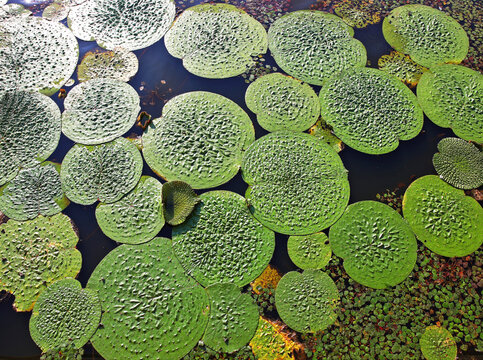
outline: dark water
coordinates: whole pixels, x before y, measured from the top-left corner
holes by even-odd
[[[348,171],[351,188],[350,202],[375,199],[375,195],[388,189],[393,189],[402,183],[407,184],[415,177],[435,173],[432,164],[432,157],[435,152],[438,141],[444,136],[453,136],[452,130],[439,128],[426,118],[423,130],[416,138],[401,143],[397,150],[385,155],[367,155],[348,148],[339,153]],[[146,105],[142,105],[142,110],[146,111],[155,118],[160,116],[164,99],[186,92],[200,90],[215,92],[235,101],[251,116],[258,138],[268,133],[257,124],[255,116],[245,107],[244,96],[247,85],[242,77],[220,80],[204,79],[190,74],[183,68],[181,60],[173,58],[167,53],[164,43],[161,41],[146,49],[135,51],[140,63],[140,71],[129,83],[138,91]],[[84,286],[95,267],[105,255],[118,245],[107,237],[99,229],[94,215],[95,205],[84,206],[71,203],[64,211],[75,223],[79,227],[80,239],[78,245],[83,257],[83,266],[78,278]],[[12,309],[13,295],[0,302],[0,360],[26,358],[38,359],[40,351],[30,337],[28,329],[29,313],[17,313]],[[370,62],[374,67],[381,55],[390,53],[391,49],[382,36],[381,23],[362,29],[355,29],[355,37],[363,42],[367,49]],[[271,263],[283,272],[287,272],[296,268],[289,258],[286,250],[287,236],[277,234],[276,248]],[[233,191],[243,195],[247,187],[239,173],[233,180],[217,188]],[[73,142],[62,136],[58,149],[48,160],[61,162],[68,150],[73,146]],[[80,51],[80,60],[87,51],[99,49],[95,43],[79,41]],[[293,1],[292,10],[307,9],[313,1]],[[171,228],[166,225],[158,236],[171,237]],[[28,5],[42,1],[9,1]],[[55,94],[53,98],[63,111],[62,101]],[[143,174],[155,176],[145,164]],[[133,133],[142,134],[140,128],[134,128],[125,135]],[[267,63],[276,66],[272,58],[266,54]],[[158,96],[149,93],[158,86]],[[86,354],[93,352],[88,348]],[[149,105],[153,100],[155,105]],[[143,85],[144,91],[139,90]]]

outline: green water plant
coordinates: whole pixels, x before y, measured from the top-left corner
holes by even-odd
[[[397,51],[392,51],[390,54],[381,56],[378,61],[378,68],[383,71],[385,71],[401,80],[408,86],[411,88],[415,88],[424,72],[428,70],[428,69],[418,64],[409,56]]]
[[[21,169],[14,179],[2,187],[0,187],[0,211],[10,218],[16,220],[27,220],[35,218],[39,215],[50,216],[54,215],[60,212],[70,204],[62,189],[60,175],[60,164],[49,162],[45,162],[31,168]]]
[[[0,186],[11,180],[16,176],[20,168],[27,168],[35,166],[48,158],[54,151],[58,145],[61,133],[61,112],[53,100],[39,93],[23,91],[0,91]]]
[[[173,226],[179,225],[184,222],[191,213],[196,205],[200,200],[198,196],[194,191],[189,184],[181,181],[172,181],[164,184],[162,189],[163,211],[167,223]]]
[[[243,74],[254,62],[251,57],[266,53],[267,49],[267,35],[263,26],[244,11],[232,5],[224,4],[201,4],[187,9],[179,16],[165,37],[165,44],[168,51],[172,56],[183,60],[183,66],[190,72],[198,76],[209,78],[226,78]]]
[[[203,286],[207,286],[221,282],[229,282],[239,286],[244,286],[261,274],[268,264],[272,257],[275,245],[275,236],[273,232],[262,225],[253,218],[250,213],[243,197],[235,193],[227,191],[212,191],[200,195],[200,201],[191,216],[182,224],[173,228],[172,234],[174,251],[188,273],[192,276]]]
[[[428,68],[442,63],[459,63],[466,57],[469,47],[469,40],[465,31],[457,21],[443,12],[428,6],[416,4],[411,4],[398,7],[392,10],[388,16],[383,20],[383,34],[387,42],[396,50],[405,54],[409,54],[416,63]]]
[[[68,16],[68,23],[75,36],[84,41],[95,41],[103,48],[110,50],[120,47],[130,51],[145,48],[159,41],[170,27],[175,17],[175,4],[173,0],[155,0],[147,2],[138,1],[127,4],[124,0],[91,0],[72,7]]]
[[[84,82],[96,78],[107,78],[127,82],[137,73],[139,66],[139,62],[137,56],[132,52],[120,48],[116,48],[109,51],[104,51],[88,52],[85,54],[77,68],[77,74],[79,82]]]
[[[344,269],[350,277],[362,285],[378,289],[382,289],[396,285],[408,277],[415,265],[417,256],[417,242],[411,229],[405,220],[394,210],[387,205],[374,201],[362,201],[349,205],[340,219],[331,227],[329,236],[330,244],[334,254],[344,259]]]
[[[353,38],[354,30],[341,19],[335,15],[319,11],[300,10],[284,15],[273,23],[268,32],[268,38],[269,48],[278,66],[292,76],[313,85],[321,85],[333,75],[345,69],[365,66],[367,59],[366,49],[360,41]]]
[[[52,21],[56,21],[60,22],[66,18],[70,10],[70,3],[76,0],[55,0],[45,8],[42,13],[42,17],[48,20]]]
[[[474,141],[478,143],[483,143],[483,113],[482,109],[483,97],[483,75],[478,72],[462,66],[447,64],[431,67],[431,71],[425,72],[421,78],[417,88],[417,93],[418,99],[424,112],[432,122],[439,126],[452,129],[455,134],[459,137],[469,141]]]
[[[99,201],[106,203],[116,202],[135,187],[141,177],[143,165],[142,157],[135,145],[125,138],[118,138],[110,142],[99,145],[88,146],[77,144],[73,146],[65,156],[62,164],[61,173],[62,188],[70,200],[83,205],[89,205]]]
[[[275,294],[275,302],[278,313],[283,321],[291,328],[296,331],[303,333],[311,333],[324,330],[333,324],[337,317],[335,310],[337,308],[340,297],[336,286],[332,279],[325,273],[319,270],[306,270],[302,273],[293,271],[284,275],[277,286]]]
[[[464,191],[455,188],[445,182],[435,175],[427,175],[418,179],[411,184],[406,191],[403,200],[403,214],[419,240],[432,251],[440,255],[450,257],[461,257],[470,254],[479,248],[483,242],[483,209],[475,199],[465,195]]]
[[[63,343],[71,343],[73,349],[79,349],[87,343],[96,330],[100,322],[101,314],[101,305],[96,293],[89,289],[83,289],[80,283],[76,279],[68,278],[53,283],[44,291],[42,292],[34,306],[29,324],[30,334],[35,343],[45,352],[54,349],[58,349]]]
[[[424,356],[428,360],[455,360],[457,357],[457,346],[450,332],[446,329],[437,325],[433,325],[426,328],[420,339],[421,350]]]
[[[311,234],[322,230],[333,224],[342,214],[349,201],[349,183],[347,177],[347,172],[339,156],[329,145],[308,134],[284,131],[280,131],[263,136],[252,144],[244,154],[242,166],[242,175],[244,180],[249,186],[245,195],[251,212],[256,219],[269,228],[280,233],[292,235],[302,235]]]
[[[444,138],[438,144],[438,148],[439,152],[434,154],[433,159],[433,164],[436,171],[444,181],[460,189],[474,189],[483,185],[483,153],[474,145],[464,140],[457,138]]]
[[[289,257],[296,266],[304,270],[311,269],[321,269],[329,263],[332,253],[331,247],[329,243],[329,240],[326,234],[321,232],[309,235],[301,236],[290,236],[287,243],[287,249]]]
[[[62,24],[37,17],[15,17],[4,20],[0,25],[0,33],[2,33],[2,40],[0,48],[0,90],[39,90],[47,95],[52,95],[70,78],[75,69],[79,54],[77,41],[71,31]]]
[[[228,181],[236,175],[240,167],[244,150],[254,141],[255,137],[253,125],[247,114],[234,102],[220,95],[208,92],[196,91],[176,96],[166,103],[163,109],[162,117],[154,120],[142,137],[143,151],[144,158],[151,169],[167,181],[178,180],[184,181],[195,189],[209,188],[218,186]]]
[[[298,131],[305,131],[316,122],[320,115],[320,105],[316,94],[311,86],[291,77],[278,73],[273,73],[261,77],[251,84],[247,89],[245,96],[245,100],[248,108],[257,115],[257,122],[267,131],[287,130]]]
[[[380,9],[377,4],[370,0],[369,1],[363,0],[343,0],[335,3],[334,8],[334,13],[342,18],[349,26],[359,28],[364,28],[370,25],[378,23],[381,19]]]
[[[151,240],[157,235],[164,225],[165,221],[163,216],[162,185],[157,179],[147,176],[142,176],[135,188],[119,200],[111,204],[99,203],[96,209],[95,214],[99,226],[104,234],[115,241],[128,244],[139,244]]]
[[[258,326],[259,318],[258,308],[250,294],[246,293],[242,293],[236,285],[227,283],[221,283],[212,285],[206,288],[210,302],[210,313],[207,326],[202,339],[205,345],[214,350],[229,353],[236,351],[247,345],[254,335]]]
[[[209,301],[205,290],[190,277],[186,275],[183,268],[172,251],[171,240],[164,238],[156,238],[146,243],[137,245],[122,245],[109,253],[98,265],[88,281],[87,288],[97,292],[102,305],[101,324],[90,341],[104,359],[109,360],[150,358],[168,360],[178,360],[189,352],[201,338],[208,322],[209,310]]]
[[[327,81],[320,93],[321,107],[324,119],[333,129],[334,133],[346,144],[356,150],[370,154],[384,154],[395,150],[398,146],[400,140],[409,140],[418,135],[422,128],[424,116],[416,97],[403,83],[393,76],[377,69],[367,68],[354,68],[345,71]]]
[[[33,14],[30,10],[26,9],[23,5],[14,3],[6,4],[2,4],[0,1],[0,20],[6,20],[14,18],[20,19],[23,18],[28,17]]]
[[[50,217],[41,216],[29,221],[20,221],[10,220],[0,226],[0,252],[2,259],[0,263],[0,290],[4,290],[15,295],[14,308],[18,311],[30,311],[38,297],[52,282],[68,277],[75,277],[80,270],[82,261],[81,254],[75,247],[78,237],[69,218],[61,213]]]

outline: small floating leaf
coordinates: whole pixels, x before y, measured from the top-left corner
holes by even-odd
[[[420,346],[424,357],[428,360],[455,360],[457,357],[457,348],[456,343],[449,331],[444,328],[437,326],[428,326],[420,339]]]
[[[293,263],[298,267],[304,270],[309,269],[321,269],[329,263],[332,252],[328,237],[323,233],[318,233],[314,234],[301,236],[290,236],[287,243],[288,254]]]
[[[167,223],[174,226],[182,224],[192,212],[197,203],[200,201],[198,197],[189,184],[179,181],[173,181],[163,184],[162,193],[164,212],[164,216]]]
[[[137,73],[139,65],[137,56],[133,53],[120,48],[117,48],[111,51],[93,52],[87,52],[82,59],[82,60],[77,69],[77,73],[79,82],[84,82],[96,78],[105,78],[127,82]]]
[[[385,71],[401,80],[407,85],[412,88],[416,86],[424,72],[428,70],[428,69],[418,64],[407,55],[396,51],[392,51],[389,55],[384,55],[379,58],[378,62],[378,66],[380,70]]]

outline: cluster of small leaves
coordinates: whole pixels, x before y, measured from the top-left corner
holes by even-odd
[[[373,1],[359,0],[344,0],[337,3],[334,7],[334,12],[344,20],[349,26],[359,28],[364,28],[371,24],[375,24],[381,21],[381,16],[379,8],[375,5]]]
[[[247,69],[247,70],[239,76],[244,77],[245,83],[250,83],[263,76],[273,72],[277,72],[278,68],[265,63],[265,59],[261,54],[252,58],[253,62]]]
[[[233,353],[224,353],[215,351],[206,346],[201,340],[198,345],[191,350],[187,355],[182,358],[182,360],[254,360],[256,359],[249,345],[244,346],[239,350]]]
[[[274,312],[275,308],[275,298],[274,296],[275,292],[275,288],[271,284],[266,287],[263,287],[259,285],[253,288],[253,295],[256,302],[259,308],[261,314],[266,316]]]
[[[82,360],[84,352],[83,348],[77,350],[72,344],[66,343],[55,349],[50,350],[42,354],[39,360]]]
[[[381,56],[378,61],[378,65],[379,69],[387,72],[397,77],[407,85],[412,88],[416,86],[424,72],[428,70],[428,69],[418,64],[407,55],[396,51],[392,51],[389,55],[385,55]]]
[[[402,203],[403,193],[400,189],[396,189],[392,190],[386,189],[385,193],[380,194],[376,194],[376,199],[381,202],[386,204],[395,210],[399,213],[403,212],[402,211]]]

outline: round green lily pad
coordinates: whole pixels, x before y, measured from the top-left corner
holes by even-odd
[[[125,138],[118,138],[113,141],[101,145],[87,146],[78,144],[71,148],[66,155],[62,164],[61,173],[62,188],[70,200],[83,205],[89,205],[94,203],[98,200],[105,203],[116,202],[135,187],[141,177],[143,164],[142,157],[135,145]]]
[[[278,73],[273,73],[261,77],[251,84],[248,88],[245,95],[245,100],[248,108],[257,115],[258,124],[268,131],[286,130],[301,131],[305,131],[315,123],[320,115],[320,105],[316,94],[311,86],[291,77]]]
[[[0,226],[0,252],[2,259],[0,263],[0,291],[4,290],[15,295],[15,301],[14,306],[17,311],[31,311],[38,296],[53,282],[67,277],[75,277],[81,269],[82,258],[80,253],[75,247],[78,237],[69,218],[61,213],[50,217],[39,216],[33,220],[20,222],[12,219]]]
[[[400,140],[409,140],[417,136],[422,129],[424,116],[417,99],[411,90],[395,77],[377,69],[369,68],[355,68],[343,72],[327,81],[320,93],[321,108],[325,121],[332,127],[335,134],[346,144],[356,150],[370,154],[384,154],[395,150],[398,146]]]
[[[457,348],[456,343],[450,332],[444,328],[435,325],[427,327],[420,339],[420,346],[424,357],[428,360],[455,360],[457,357]]]
[[[89,41],[95,40],[101,47],[112,50],[117,47],[123,48],[130,51],[145,48],[159,41],[170,27],[175,17],[175,4],[173,0],[130,1],[120,0],[91,0],[72,7],[68,17],[68,23],[75,36],[82,40]]]
[[[403,215],[420,241],[432,251],[440,255],[450,257],[460,257],[468,255],[477,250],[483,244],[483,209],[475,199],[465,195],[464,191],[455,188],[445,182],[435,175],[427,175],[416,180],[409,186],[404,195],[403,202]]]
[[[215,284],[206,288],[210,301],[210,314],[207,326],[202,340],[207,346],[215,351],[229,353],[233,352],[248,344],[254,335],[257,329],[259,321],[259,313],[258,308],[253,298],[247,293],[241,293],[240,288],[233,284],[223,283],[225,284]]]
[[[329,239],[325,233],[316,233],[311,235],[299,236],[290,236],[287,243],[288,254],[293,263],[298,267],[304,270],[311,269],[321,269],[329,263],[332,253],[331,247],[329,243]]]
[[[436,171],[444,181],[458,188],[465,189],[474,189],[483,185],[483,153],[474,145],[464,140],[457,138],[444,138],[438,144],[438,148],[439,152],[434,154],[433,159],[433,164]]]
[[[187,9],[179,16],[165,37],[165,44],[168,51],[172,56],[182,59],[184,67],[190,72],[198,76],[209,78],[226,78],[243,74],[254,62],[253,57],[267,52],[267,35],[263,25],[242,10],[227,4],[201,4]]]
[[[423,66],[428,67],[443,63],[459,63],[466,57],[469,47],[469,39],[463,27],[454,19],[443,12],[428,6],[416,4],[418,5],[406,5],[395,8],[391,12],[383,21],[383,34],[387,42],[396,50],[409,55],[417,63]]]
[[[71,343],[75,349],[79,349],[87,343],[96,330],[100,322],[101,314],[101,305],[96,293],[89,289],[83,289],[79,281],[70,278],[57,281],[49,286],[46,290],[42,292],[34,306],[29,325],[31,337],[43,352],[57,348],[65,343]]]
[[[32,219],[40,215],[49,216],[54,215],[60,212],[69,205],[69,201],[62,190],[60,175],[60,165],[50,162],[45,162],[31,168],[20,170],[17,176],[10,182],[0,188],[0,211],[10,218],[17,220],[25,220]]]
[[[52,95],[71,77],[76,67],[79,53],[77,41],[70,30],[60,23],[37,17],[15,17],[4,20],[0,25],[0,32],[2,36],[2,46],[0,46],[0,90],[39,90],[47,95]]]
[[[362,285],[377,289],[381,289],[396,285],[406,279],[413,270],[417,257],[417,242],[411,229],[405,220],[392,208],[380,202],[372,201],[362,201],[349,205],[342,217],[330,228],[330,243],[335,255],[344,259],[344,269],[351,278]]]
[[[240,168],[243,152],[255,139],[253,124],[247,114],[234,102],[220,95],[208,92],[197,91],[183,94],[175,97],[166,103],[163,109],[162,117],[154,120],[143,136],[143,154],[147,163],[153,171],[168,181],[179,180],[186,182],[196,189],[211,188],[225,183],[235,176]]]
[[[389,55],[384,55],[379,58],[378,62],[378,66],[380,70],[385,71],[394,76],[405,83],[408,87],[414,88],[418,83],[420,79],[424,72],[428,70],[428,69],[418,64],[407,55],[396,51],[392,51]]]
[[[198,197],[189,184],[181,181],[172,181],[164,184],[162,190],[162,196],[164,212],[164,216],[167,223],[174,226],[182,224],[192,212],[194,208],[199,201]]]
[[[263,226],[251,216],[244,198],[236,193],[225,191],[211,191],[201,195],[199,203],[188,220],[181,225],[173,228],[172,234],[174,251],[189,274],[205,287],[219,282],[232,283],[240,287],[245,285],[259,276],[267,266],[273,255],[275,244],[275,236],[273,232]]]
[[[95,145],[111,141],[127,132],[135,124],[140,108],[140,100],[136,90],[126,83],[118,80],[99,78],[82,83],[74,87],[68,94],[64,102],[64,111],[62,115],[62,132],[73,141],[87,145]]]
[[[354,31],[340,18],[335,15],[319,11],[302,10],[289,13],[281,17],[273,23],[268,32],[269,49],[277,64],[287,73],[301,80],[314,85],[321,85],[333,75],[349,68],[365,66],[367,59],[366,49],[360,41],[353,38]]]
[[[94,347],[105,360],[151,359],[166,360],[178,360],[188,353],[200,340],[208,322],[209,310],[209,301],[206,292],[191,277],[187,276],[172,250],[171,241],[165,238],[156,238],[146,243],[138,245],[121,245],[109,253],[97,266],[87,284],[87,288],[96,291],[101,301],[103,311],[101,321],[102,325],[98,328],[91,341]]]
[[[157,179],[147,176],[142,176],[136,187],[129,193],[116,202],[109,204],[99,203],[96,209],[95,215],[100,228],[106,236],[118,242],[129,244],[139,244],[151,240],[157,235],[164,225],[162,197],[162,185]]]
[[[337,317],[335,310],[340,299],[338,290],[332,279],[325,273],[319,270],[306,270],[302,273],[293,271],[284,275],[278,284],[275,293],[275,303],[277,311],[284,323],[297,332],[306,333],[314,333],[318,331],[324,330],[334,323]]]
[[[277,232],[290,235],[306,235],[321,231],[334,223],[342,214],[348,203],[350,190],[346,170],[339,156],[331,146],[308,134],[292,132],[276,132],[264,136],[252,144],[245,153],[242,165],[242,177],[249,185],[245,196],[254,217],[267,227]]]
[[[137,73],[139,65],[137,57],[133,52],[130,52],[121,48],[117,48],[111,51],[93,52],[86,53],[77,69],[77,74],[79,82],[84,82],[96,78],[107,78],[126,82]]]
[[[20,168],[33,167],[49,157],[54,151],[58,145],[61,133],[61,112],[53,100],[39,93],[22,91],[0,92],[0,185],[4,184],[15,177]]]
[[[16,17],[18,18],[27,17],[31,15],[32,13],[30,10],[26,9],[23,5],[14,3],[6,4],[6,0],[2,3],[0,0],[0,21],[11,19]]]
[[[445,64],[431,68],[431,71],[425,72],[421,78],[417,88],[417,93],[418,99],[424,112],[432,122],[439,126],[452,129],[455,134],[459,137],[469,141],[474,141],[478,143],[483,143],[483,75],[478,72],[463,66]]]

